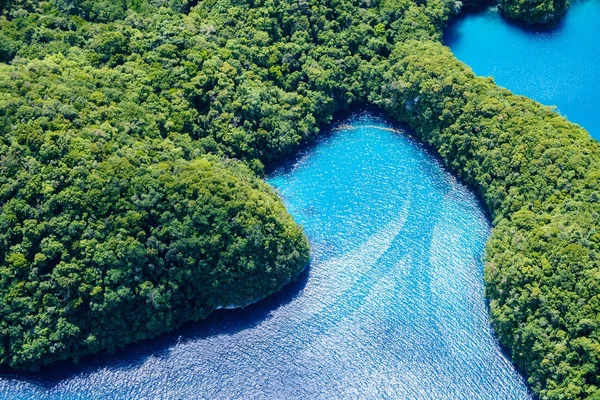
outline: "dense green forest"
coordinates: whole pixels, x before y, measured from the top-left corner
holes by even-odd
[[[248,0],[165,1],[15,0],[1,4],[0,28],[0,153],[1,183],[0,240],[0,362],[20,368],[33,368],[48,362],[119,346],[175,328],[185,321],[201,319],[218,305],[243,304],[273,292],[301,272],[309,257],[307,241],[274,194],[259,178],[267,166],[317,135],[336,113],[357,105],[375,104],[409,126],[438,152],[444,163],[478,190],[492,214],[494,227],[486,252],[485,276],[493,326],[514,363],[524,372],[533,391],[543,399],[573,399],[600,396],[600,263],[600,147],[585,131],[537,103],[499,88],[490,79],[478,78],[439,43],[444,25],[461,10],[462,2],[451,0]]]
[[[435,42],[407,41],[396,46],[388,60],[379,66],[383,80],[375,83],[371,90],[373,101],[398,119],[409,123],[423,140],[436,149],[446,165],[477,189],[492,214],[494,228],[486,249],[485,281],[493,325],[501,343],[508,349],[512,360],[528,377],[530,386],[541,398],[558,399],[598,398],[600,382],[600,233],[600,145],[584,130],[554,113],[551,109],[500,88],[490,79],[475,77],[471,70],[456,60],[448,49]]]
[[[554,25],[564,16],[570,4],[570,0],[499,0],[499,8],[503,15],[511,19],[530,25]]]

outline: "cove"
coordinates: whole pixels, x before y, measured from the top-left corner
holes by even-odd
[[[508,22],[500,16],[496,9],[489,9],[483,12],[461,16],[450,25],[444,35],[445,44],[451,48],[457,58],[469,65],[477,75],[492,76],[499,85],[507,88],[517,94],[528,96],[546,105],[557,106],[557,110],[571,121],[582,125],[595,139],[600,140],[600,49],[600,26],[597,22],[600,17],[600,0],[580,0],[573,1],[564,19],[557,27],[546,30],[530,30]]]
[[[474,195],[409,135],[375,114],[360,113],[340,122],[322,139],[276,169],[267,181],[277,189],[296,221],[304,227],[313,248],[311,266],[301,277],[278,294],[243,309],[217,311],[206,321],[190,324],[175,333],[127,347],[116,354],[87,357],[78,364],[62,362],[43,369],[40,373],[20,376],[5,371],[0,378],[0,398],[36,399],[157,398],[165,399],[198,398],[240,399],[251,398],[290,399],[372,398],[449,399],[530,399],[523,380],[500,350],[490,327],[483,292],[482,263],[483,249],[490,232],[489,223]]]

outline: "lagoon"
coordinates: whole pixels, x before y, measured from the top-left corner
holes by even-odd
[[[143,398],[180,399],[239,399],[256,398],[279,399],[383,398],[440,399],[530,399],[524,382],[499,347],[489,323],[482,276],[483,249],[490,232],[490,223],[473,193],[444,169],[439,161],[405,131],[373,113],[357,113],[338,123],[320,140],[281,165],[267,179],[276,188],[295,220],[304,227],[312,246],[312,263],[299,279],[278,294],[241,310],[218,310],[206,321],[190,324],[176,332],[120,350],[116,354],[87,357],[78,364],[62,362],[43,369],[40,373],[23,375],[4,372],[0,377],[0,398],[31,399],[120,399]]]
[[[557,107],[557,111],[573,122],[580,124],[596,139],[600,140],[600,26],[600,0],[575,0],[571,5],[565,17],[558,26],[551,29],[528,29],[509,22],[501,17],[495,7],[479,13],[468,13],[456,19],[445,32],[444,41],[452,50],[457,58],[469,65],[477,75],[493,77],[496,83],[518,94],[530,97],[546,105]]]

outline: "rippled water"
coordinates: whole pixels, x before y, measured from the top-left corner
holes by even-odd
[[[529,96],[547,105],[556,105],[561,113],[572,121],[581,124],[595,138],[600,141],[600,23],[600,0],[574,0],[564,19],[556,28],[549,30],[529,30],[510,23],[500,17],[497,11],[493,9],[477,14],[468,14],[454,22],[445,33],[445,42],[459,59],[471,66],[476,74],[486,76],[493,76],[497,83],[518,94]]]
[[[242,310],[221,310],[205,322],[190,325],[176,333],[126,348],[118,354],[90,357],[78,365],[62,362],[33,376],[4,375],[0,380],[0,397],[68,399],[101,398],[210,398],[331,399],[335,398],[486,399],[528,399],[525,384],[501,352],[490,329],[483,295],[482,252],[490,227],[473,194],[451,176],[427,152],[404,133],[391,130],[393,126],[370,114],[359,114],[347,120],[323,140],[274,172],[268,181],[277,188],[296,221],[304,227],[312,243],[313,260],[308,271],[279,294]]]

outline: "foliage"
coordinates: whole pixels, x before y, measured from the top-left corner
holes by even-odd
[[[0,361],[31,369],[46,362],[116,347],[169,330],[186,321],[202,318],[218,305],[241,304],[271,293],[298,274],[309,258],[306,241],[271,190],[258,180],[265,163],[272,163],[316,136],[335,114],[357,104],[374,103],[410,126],[439,153],[444,163],[477,189],[493,216],[494,229],[487,248],[485,276],[493,326],[516,365],[526,374],[532,390],[542,398],[566,399],[598,396],[600,361],[598,234],[600,149],[587,133],[545,107],[497,87],[490,79],[477,78],[439,43],[444,25],[461,9],[461,2],[442,0],[205,0],[183,13],[171,3],[115,3],[121,11],[107,18],[85,10],[92,2],[80,1],[71,9],[57,2],[43,2],[28,11],[11,11],[0,22],[0,91],[1,234],[0,259]]]
[[[396,46],[387,64],[381,66],[384,78],[373,89],[373,100],[397,118],[409,123],[422,139],[438,151],[445,164],[478,190],[492,214],[494,227],[486,249],[485,279],[492,320],[500,341],[508,350],[512,360],[526,375],[531,388],[542,398],[555,399],[593,398],[599,395],[600,372],[600,236],[597,231],[600,214],[600,145],[581,128],[556,115],[551,109],[497,87],[491,79],[479,78],[453,57],[449,50],[437,43],[409,41]]]
[[[503,15],[507,17],[524,23],[530,25],[549,25],[556,24],[565,14],[570,4],[570,0],[500,0],[499,4],[499,8]]]
[[[274,192],[245,166],[236,161],[206,154],[216,142],[196,140],[198,114],[186,99],[183,88],[173,88],[159,61],[154,65],[138,60],[124,61],[129,42],[117,39],[128,34],[106,28],[77,40],[89,41],[94,53],[67,46],[68,56],[57,54],[14,59],[11,65],[0,65],[0,169],[0,223],[3,229],[0,235],[0,362],[21,368],[35,368],[44,363],[117,347],[173,329],[186,321],[201,319],[218,306],[243,305],[275,292],[298,275],[308,262],[308,244],[300,228],[295,225]],[[34,38],[28,51],[52,52]],[[21,18],[42,19],[40,15],[27,15]],[[77,19],[64,25],[86,23]],[[262,167],[258,161],[253,164],[259,171]],[[66,20],[56,17],[51,24]]]

